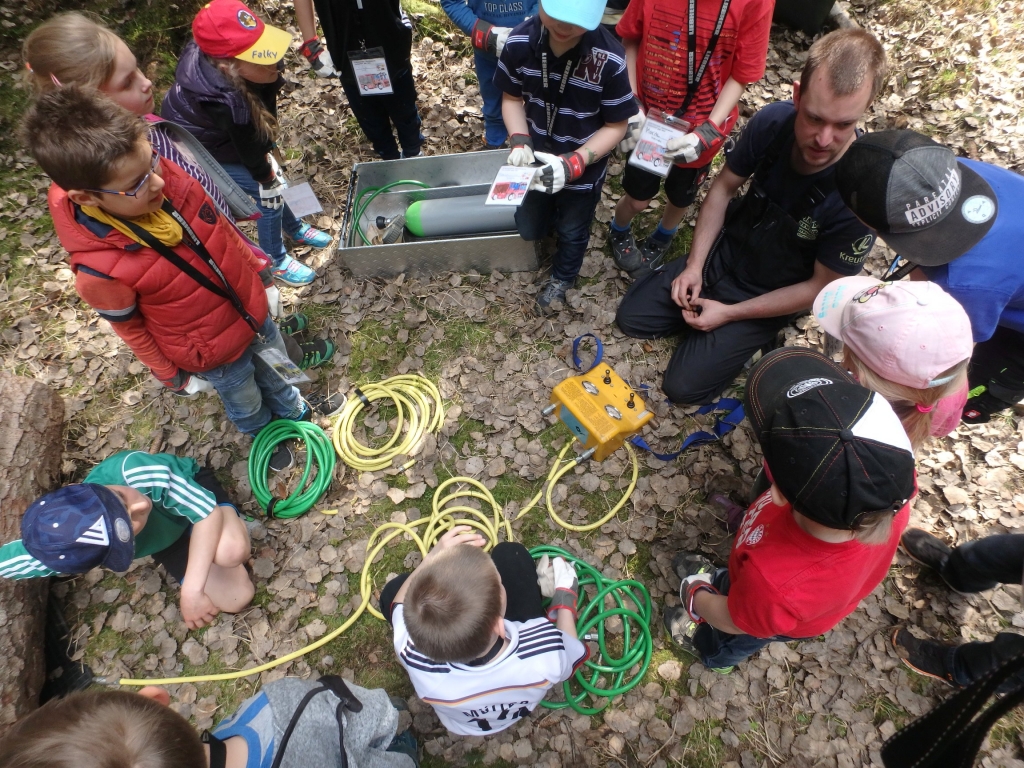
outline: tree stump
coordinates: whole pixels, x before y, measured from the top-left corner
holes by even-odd
[[[57,487],[61,463],[64,410],[63,400],[45,385],[37,381],[0,372],[0,538],[4,543],[20,537],[20,520],[26,508],[35,498]],[[15,721],[37,707],[39,694],[45,680],[44,627],[50,579],[0,580],[0,735]]]

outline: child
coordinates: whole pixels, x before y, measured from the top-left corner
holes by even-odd
[[[967,367],[973,348],[971,325],[966,312],[956,300],[934,283],[923,281],[884,282],[872,277],[844,277],[827,285],[814,300],[813,312],[824,330],[844,344],[844,365],[862,385],[886,397],[899,417],[916,451],[930,436],[945,436],[956,427],[967,398]]]
[[[134,559],[152,555],[181,585],[180,610],[188,629],[197,629],[212,621],[220,611],[235,613],[247,607],[255,592],[244,565],[250,556],[250,541],[246,526],[211,470],[201,469],[193,459],[134,451],[116,453],[93,468],[82,484],[70,485],[40,497],[29,506],[21,520],[22,538],[0,547],[0,576],[16,579],[83,573],[101,565],[119,572],[126,571]]]
[[[217,211],[197,180],[152,151],[143,121],[107,99],[72,85],[42,96],[26,113],[22,137],[33,155],[53,181],[48,201],[56,232],[69,253],[79,295],[100,314],[161,382],[178,393],[190,394],[217,389],[228,416],[242,432],[254,435],[274,417],[304,419],[310,412],[299,393],[272,368],[287,352],[269,309],[280,300],[268,267],[248,248],[231,223]],[[287,468],[293,460],[289,448],[279,450],[274,468]]]
[[[461,31],[470,36],[474,49],[475,67],[483,104],[486,149],[498,149],[505,144],[507,134],[502,115],[503,92],[494,84],[494,76],[499,58],[512,28],[537,13],[538,0],[524,0],[520,2],[495,3],[484,0],[442,0],[441,4],[445,12]]]
[[[620,148],[624,154],[634,150],[647,114],[662,112],[684,118],[694,129],[683,138],[673,139],[665,160],[673,163],[664,184],[668,201],[657,229],[638,248],[631,230],[631,220],[648,206],[661,187],[661,177],[627,163],[622,180],[624,193],[616,207],[610,233],[615,264],[635,278],[655,268],[665,255],[680,224],[738,116],[737,104],[747,84],[758,81],[764,73],[774,1],[770,0],[737,0],[721,2],[698,0],[633,0],[616,28],[625,45],[630,81],[643,109],[632,121]],[[690,13],[696,13],[695,35],[687,34]]]
[[[572,287],[581,268],[604,179],[608,154],[625,135],[627,119],[638,111],[629,84],[622,45],[600,26],[604,0],[541,0],[537,15],[516,27],[507,39],[493,82],[503,91],[503,118],[513,146],[507,163],[519,166],[531,166],[536,159],[542,163],[515,217],[520,234],[525,240],[541,240],[553,226],[559,236],[550,278],[541,286],[535,302],[542,313],[565,299],[567,290]]]
[[[416,105],[417,97],[411,62],[412,26],[399,0],[298,0],[294,0],[295,14],[304,42],[301,50],[319,77],[338,76],[357,122],[378,155],[384,160],[418,157],[424,138],[420,132],[421,122]],[[361,62],[359,66],[383,65],[391,89],[379,88],[379,78],[358,78],[354,62]],[[314,3],[324,34],[327,51],[321,46],[316,30]],[[392,131],[392,125],[401,145],[401,153]]]
[[[546,618],[531,554],[520,544],[500,543],[489,556],[482,551],[485,539],[464,524],[447,532],[412,574],[402,574],[386,584],[380,595],[381,610],[394,629],[394,647],[420,698],[433,706],[440,720],[454,734],[482,736],[504,730],[534,709],[550,688],[569,677],[589,657],[589,649],[575,637],[577,583],[574,570],[559,557],[553,561],[554,596]]]
[[[265,684],[260,692],[243,702],[237,711],[211,731],[198,735],[186,719],[170,708],[170,697],[165,689],[149,685],[136,693],[128,690],[83,692],[52,701],[17,722],[0,743],[0,764],[10,768],[256,768],[273,765],[282,768],[315,768],[347,765],[351,768],[416,768],[417,742],[408,730],[395,736],[399,715],[385,691],[365,689],[330,675],[315,681],[290,677]]]
[[[683,606],[665,609],[664,622],[672,639],[711,668],[723,673],[769,643],[814,637],[834,628],[884,579],[909,518],[909,501],[915,491],[914,460],[909,440],[891,407],[881,396],[857,384],[841,367],[819,353],[799,348],[785,348],[766,355],[749,373],[745,396],[746,411],[761,445],[772,485],[748,510],[735,538],[727,569],[716,569],[702,555],[679,553],[672,564],[681,580],[680,597]]]
[[[289,49],[291,34],[265,24],[238,0],[214,0],[202,8],[192,22],[193,38],[184,48],[175,73],[175,83],[163,99],[162,115],[192,132],[238,184],[257,202],[262,215],[257,224],[259,245],[272,258],[275,277],[292,286],[311,284],[316,272],[287,255],[281,229],[294,241],[317,248],[326,248],[333,238],[296,218],[284,202],[281,192],[288,186],[273,154],[277,129],[277,93],[284,83],[277,67]]]

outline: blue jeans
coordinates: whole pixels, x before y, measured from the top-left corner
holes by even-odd
[[[692,641],[700,654],[702,662],[706,667],[717,669],[734,666],[771,643],[777,641],[789,642],[796,638],[781,636],[758,638],[744,634],[735,635],[724,632],[704,623],[699,626]],[[729,587],[728,569],[722,568],[717,571],[712,580],[713,585],[724,595],[728,595]]]
[[[594,189],[585,191],[563,190],[553,195],[538,191],[528,191],[522,204],[516,211],[515,218],[519,233],[523,239],[530,241],[542,240],[554,228],[558,238],[557,247],[553,260],[552,277],[564,281],[574,281],[581,268],[590,236],[590,229],[602,189],[597,185]]]
[[[421,122],[416,103],[417,96],[411,64],[401,71],[390,71],[393,94],[364,96],[360,94],[358,86],[348,66],[341,77],[341,83],[352,110],[360,127],[380,157],[385,160],[398,159],[400,155],[392,129],[393,124],[402,148],[402,155],[409,157],[418,155],[424,138],[420,132]]]
[[[296,236],[302,223],[293,215],[287,205],[275,210],[265,207],[260,200],[259,184],[243,164],[223,164],[223,167],[238,185],[253,198],[261,214],[257,222],[258,245],[277,265],[285,258],[286,252],[282,234],[282,230],[290,236]]]
[[[477,50],[475,54],[475,65],[479,84],[479,88],[483,101],[483,110],[485,125],[485,142],[492,147],[502,146],[508,136],[502,115],[502,109],[503,91],[492,82],[498,65],[497,59]]]
[[[283,339],[274,320],[269,315],[259,330],[263,338],[257,336],[237,360],[199,374],[212,384],[223,402],[226,414],[239,430],[253,436],[271,421],[272,415],[289,419],[297,419],[302,415],[304,407],[299,391],[287,382],[257,354],[264,349],[274,347],[287,357],[287,352]]]

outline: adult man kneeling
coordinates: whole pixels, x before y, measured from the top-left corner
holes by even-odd
[[[726,151],[726,163],[714,181],[699,213],[690,253],[637,281],[623,298],[615,319],[625,334],[641,339],[683,334],[664,375],[663,390],[673,402],[705,405],[720,395],[755,351],[768,348],[793,314],[809,308],[819,290],[834,279],[859,273],[875,238],[844,204],[835,187],[834,166],[856,137],[856,126],[888,76],[885,54],[878,40],[861,29],[844,29],[826,35],[811,47],[800,81],[793,83],[793,100],[769,104],[752,117],[734,147]],[[734,196],[751,176],[750,189],[740,198]]]

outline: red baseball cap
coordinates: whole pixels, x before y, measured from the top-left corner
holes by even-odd
[[[287,31],[265,24],[248,7],[238,0],[214,0],[202,8],[196,16],[192,25],[193,37],[202,52],[214,58],[233,58],[257,64],[275,64],[284,57],[292,41],[292,35]]]

